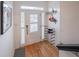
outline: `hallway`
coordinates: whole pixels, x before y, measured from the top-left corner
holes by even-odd
[[[75,2],[69,1],[71,2],[65,1],[67,2],[63,1],[0,1],[0,57],[79,57],[79,26],[79,2],[73,1]]]

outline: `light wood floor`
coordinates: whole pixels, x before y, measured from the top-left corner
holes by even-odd
[[[57,48],[53,46],[47,41],[41,41],[43,42],[39,42],[31,45],[25,46],[25,56],[28,57],[55,57],[59,56],[59,52]]]

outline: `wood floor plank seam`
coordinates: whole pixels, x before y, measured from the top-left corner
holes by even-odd
[[[25,46],[25,56],[28,57],[58,57],[59,56],[59,52],[57,48],[49,43],[46,39],[45,41],[40,41],[42,42],[35,43],[31,45]]]

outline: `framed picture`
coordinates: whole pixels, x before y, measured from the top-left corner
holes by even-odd
[[[7,4],[2,1],[0,3],[0,18],[1,16],[0,21],[0,26],[1,30],[0,28],[0,33],[3,34],[9,30],[9,29],[12,25],[12,8],[7,5]]]

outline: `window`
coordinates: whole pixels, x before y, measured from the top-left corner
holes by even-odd
[[[33,23],[38,22],[38,18],[37,20],[38,16],[37,14],[32,15],[34,14],[30,15],[30,23]]]
[[[21,21],[20,19],[21,26],[20,24],[21,32],[21,38],[20,43],[22,46],[25,42],[25,28],[24,30],[25,24],[25,16],[24,12],[21,12]]]
[[[21,6],[21,9],[32,10],[38,10],[43,11],[45,9],[41,7],[37,7],[27,6]]]
[[[35,24],[30,24],[30,32],[33,32],[38,31],[38,27],[37,23],[33,23]]]
[[[38,15],[36,14],[31,14],[30,17],[30,32],[33,32],[38,31]]]
[[[24,12],[21,12],[21,27],[25,27],[25,17],[23,16],[25,16]]]

